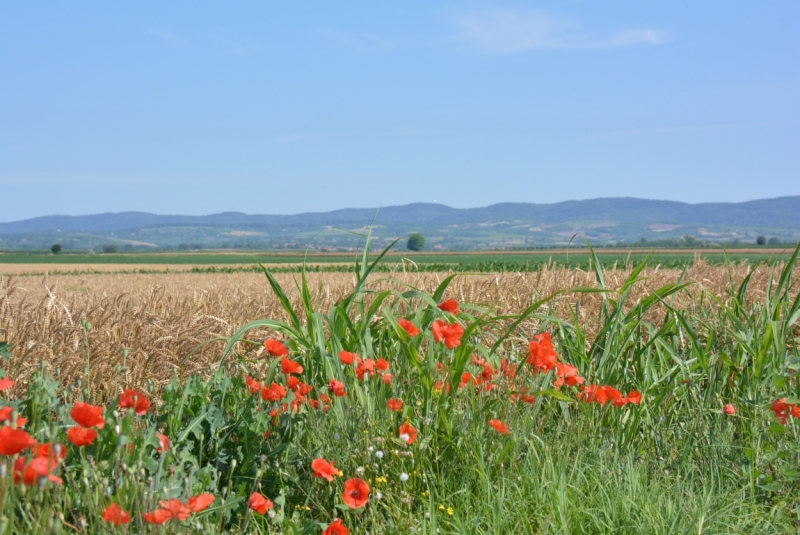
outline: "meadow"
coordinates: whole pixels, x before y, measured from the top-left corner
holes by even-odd
[[[609,264],[597,255],[583,266],[545,262],[530,270],[475,273],[380,271],[382,259],[365,254],[348,272],[279,272],[92,274],[0,278],[0,351],[3,355],[0,443],[0,533],[232,532],[251,533],[797,533],[800,528],[800,352],[797,251],[782,262],[715,264],[698,259],[679,268],[630,259]]]

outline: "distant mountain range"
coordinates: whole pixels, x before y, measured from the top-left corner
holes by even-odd
[[[549,204],[503,203],[481,208],[458,209],[439,204],[420,203],[371,209],[345,209],[328,212],[290,215],[254,215],[232,212],[201,216],[159,215],[141,212],[110,213],[82,216],[48,216],[0,224],[0,249],[42,249],[57,241],[67,250],[82,250],[110,245],[123,249],[166,247],[197,248],[239,247],[274,248],[301,248],[311,244],[313,248],[348,249],[356,246],[360,236],[337,231],[362,232],[370,224],[379,245],[416,231],[424,234],[431,249],[476,249],[521,247],[564,244],[576,233],[598,244],[627,241],[676,239],[687,234],[704,241],[747,241],[764,234],[785,241],[796,241],[800,235],[800,195],[737,203],[687,203],[629,198],[606,198]]]

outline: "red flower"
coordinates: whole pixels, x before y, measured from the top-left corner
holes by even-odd
[[[187,500],[188,508],[193,512],[197,513],[202,511],[215,501],[215,497],[208,493],[203,493],[197,496],[191,497]]]
[[[97,436],[97,431],[91,428],[87,428],[79,426],[75,426],[67,429],[67,441],[78,447],[92,445]]]
[[[552,345],[549,333],[543,333],[534,336],[532,341],[529,342],[529,351],[530,355],[527,361],[534,369],[535,373],[550,371],[556,366],[557,356]]]
[[[284,374],[301,374],[304,369],[301,365],[293,361],[288,358],[284,357],[281,361],[281,372]]]
[[[115,526],[122,524],[127,524],[130,522],[130,518],[129,514],[120,508],[117,504],[112,502],[103,512],[102,517],[105,521]]]
[[[391,410],[392,411],[402,411],[403,401],[397,398],[393,398],[387,401],[387,409]]]
[[[168,511],[164,509],[157,509],[155,511],[143,514],[143,519],[146,523],[150,523],[159,525],[163,524],[172,518],[172,514]]]
[[[253,492],[250,496],[248,500],[248,507],[253,510],[262,515],[264,515],[268,510],[273,508],[273,503],[267,498],[257,492]]]
[[[781,425],[785,425],[789,416],[800,418],[800,408],[796,405],[786,403],[786,398],[782,398],[775,401],[771,404],[770,410],[773,411],[775,417]]]
[[[158,504],[161,509],[168,512],[171,516],[171,517],[182,521],[187,519],[191,513],[191,510],[183,503],[179,500],[174,498],[169,500],[159,501]]]
[[[441,320],[435,320],[431,326],[432,333],[436,343],[444,341],[447,348],[451,349],[460,345],[460,339],[464,331],[462,326],[456,323],[448,324]]]
[[[0,379],[0,391],[10,388],[15,384],[15,381],[8,379],[8,377],[3,377],[5,378]]]
[[[0,455],[14,455],[26,449],[36,445],[36,441],[25,431],[21,429],[14,429],[8,426],[3,426],[0,430]]]
[[[23,457],[18,457],[13,466],[13,479],[15,484],[23,483],[27,486],[38,485],[40,478],[44,478],[48,481],[58,484],[62,484],[62,479],[50,473],[57,467],[57,462],[44,458],[36,458],[32,460],[26,465],[27,460]]]
[[[454,315],[458,315],[459,306],[458,302],[451,298],[438,304],[439,309],[450,313]]]
[[[563,384],[567,384],[569,386],[576,386],[584,384],[584,378],[578,375],[578,369],[574,366],[564,363],[558,363],[556,369],[557,378],[552,385],[556,388],[560,388]]]
[[[458,387],[460,388],[467,385],[470,381],[472,378],[470,374],[470,373],[466,371],[462,373],[459,383]]]
[[[338,475],[339,470],[334,466],[333,462],[328,462],[321,458],[317,458],[312,461],[311,466],[313,472],[313,476],[319,478],[323,478],[330,482],[333,481],[334,476]]]
[[[736,409],[735,405],[729,403],[725,405],[723,409],[723,413],[727,415],[735,415],[736,413]]]
[[[339,397],[346,396],[346,392],[343,383],[334,379],[330,379],[328,385],[329,390],[334,396]]]
[[[358,355],[347,351],[341,351],[337,354],[340,360],[344,365],[351,365],[354,360],[358,359]]]
[[[269,354],[275,357],[282,357],[288,355],[288,351],[285,345],[279,341],[269,338],[264,341],[263,344]]]
[[[508,427],[500,421],[496,419],[490,419],[488,422],[489,425],[498,432],[507,435],[508,433]]]
[[[332,523],[331,522],[323,532],[322,535],[349,535],[349,529],[342,524],[340,519],[336,518]]]
[[[366,482],[359,478],[350,478],[345,483],[342,498],[345,504],[350,507],[355,509],[363,507],[368,501],[370,489]]]
[[[286,378],[287,385],[290,390],[295,391],[296,391],[300,382],[297,378],[289,374]]]
[[[33,456],[36,458],[47,458],[56,462],[63,461],[66,457],[66,448],[62,445],[57,443],[53,444],[46,443],[35,446],[33,450]]]
[[[390,366],[388,362],[384,359],[383,358],[379,358],[375,364],[376,369],[381,372],[384,372],[388,370]]]
[[[388,385],[391,383],[393,376],[394,375],[390,374],[386,373],[387,374],[383,374],[382,379],[384,383],[384,384]]]
[[[170,440],[167,436],[160,433],[155,433],[155,437],[157,438],[159,445],[156,449],[158,453],[162,453],[169,450],[170,446]]]
[[[150,402],[146,395],[136,390],[126,389],[119,397],[118,406],[125,409],[134,409],[135,414],[140,416],[146,414],[150,407]]]
[[[408,335],[412,337],[416,336],[420,332],[418,328],[410,321],[405,319],[398,319],[398,323],[402,329],[406,331]]]
[[[14,410],[13,407],[8,406],[0,408],[0,423],[6,422],[10,423],[12,418],[12,414]],[[20,427],[24,426],[27,422],[27,418],[17,416],[16,427]]]
[[[102,416],[103,408],[98,406],[95,406],[81,402],[76,402],[70,412],[70,415],[77,424],[85,428],[96,427],[100,429],[105,425],[105,421]]]
[[[401,439],[405,442],[410,445],[416,440],[417,434],[416,429],[407,422],[399,426],[399,435]]]
[[[356,370],[356,374],[359,380],[363,380],[366,373],[369,377],[373,377],[375,373],[375,361],[371,359],[368,358],[358,361]]]
[[[251,394],[255,394],[259,392],[261,388],[261,383],[256,381],[252,378],[247,375],[248,374],[243,374],[246,386],[247,386]]]
[[[636,391],[630,391],[626,397],[628,403],[633,403],[631,404],[639,405],[642,399],[642,395],[640,392]]]
[[[272,382],[269,388],[265,387],[262,387],[261,394],[262,399],[266,401],[279,401],[287,395],[287,391],[285,387]]]

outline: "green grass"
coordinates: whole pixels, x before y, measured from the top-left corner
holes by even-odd
[[[483,534],[604,533],[798,533],[800,522],[800,416],[779,423],[769,408],[777,398],[800,404],[800,356],[796,339],[800,302],[792,275],[800,247],[774,279],[762,300],[745,303],[748,279],[719,296],[706,292],[688,310],[674,310],[669,303],[686,285],[668,284],[633,304],[626,301],[644,266],[640,263],[618,291],[605,291],[603,269],[594,261],[597,286],[574,291],[600,291],[606,298],[596,321],[599,335],[587,340],[583,326],[548,315],[548,297],[513,318],[495,315],[491,304],[462,303],[455,316],[436,307],[448,294],[449,276],[431,295],[417,290],[372,293],[366,279],[377,266],[365,253],[356,267],[356,289],[328,310],[316,310],[304,276],[298,281],[303,307],[295,311],[270,271],[263,271],[290,319],[285,323],[269,319],[252,321],[225,340],[217,368],[147,393],[161,402],[144,416],[117,409],[115,392],[84,385],[65,389],[43,371],[30,380],[25,395],[7,402],[29,419],[26,428],[39,442],[64,442],[71,404],[82,398],[104,403],[105,424],[93,446],[69,447],[66,459],[52,468],[64,483],[13,484],[10,458],[0,482],[0,533],[118,532],[99,517],[112,500],[132,513],[128,533],[161,532],[141,520],[141,513],[157,508],[159,500],[211,493],[216,499],[209,509],[165,524],[170,533],[212,532],[317,534],[337,516],[355,533]],[[250,337],[266,327],[282,339],[292,359],[304,367],[296,377],[313,389],[270,402],[246,385],[245,372],[263,385],[291,385],[279,359],[257,354],[263,340]],[[572,364],[587,385],[607,385],[624,393],[641,392],[641,404],[590,403],[578,387],[554,384],[555,372]],[[542,331],[552,334],[558,368],[534,356],[551,356],[545,341],[532,348],[517,327],[528,318],[539,319]],[[355,365],[343,365],[337,355],[344,349],[367,359],[387,359],[391,381],[377,373],[360,378]],[[365,507],[351,510],[341,497],[345,478],[365,479],[372,491]],[[330,482],[312,475],[311,460],[320,457],[333,462],[343,475]],[[251,512],[245,504],[255,490],[276,502],[272,517]],[[448,348],[434,336],[441,323],[463,327],[457,346]],[[407,421],[417,430],[416,440],[407,445],[398,428]],[[171,438],[171,450],[159,454],[156,430]],[[665,311],[654,324],[642,319],[657,304]],[[334,397],[329,380],[341,381],[347,396]],[[422,331],[411,337],[398,320],[407,319]],[[509,426],[504,435],[487,424],[495,418]],[[400,413],[386,408],[391,397],[404,401]],[[3,358],[13,371],[25,354]],[[727,403],[736,405],[736,415],[722,413]],[[521,394],[536,396],[530,404],[516,398]]]

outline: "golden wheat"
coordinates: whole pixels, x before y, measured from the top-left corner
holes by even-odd
[[[83,376],[88,361],[91,382],[103,391],[113,392],[122,387],[141,387],[150,381],[157,389],[173,376],[207,372],[219,358],[223,342],[210,343],[186,358],[198,345],[213,338],[230,336],[238,327],[256,318],[288,319],[262,275],[246,273],[226,274],[106,274],[18,278],[0,277],[0,337],[14,344],[11,360],[5,365],[8,376],[19,380],[21,389],[32,372],[43,366],[67,382]],[[534,302],[559,290],[597,286],[592,271],[546,266],[532,273],[499,273],[457,276],[446,294],[464,303],[483,304],[503,313],[518,313]],[[675,297],[674,305],[681,308],[694,307],[702,288],[724,297],[730,284],[728,268],[697,263],[687,269],[682,281],[696,283]],[[596,320],[603,297],[599,294],[564,292],[541,310],[568,320],[577,309],[578,320],[591,336],[597,327]],[[353,274],[313,273],[308,276],[316,307],[323,311],[354,288]],[[374,275],[368,285],[374,289],[406,289],[409,285],[431,292],[448,275],[444,273]],[[642,273],[643,280],[634,286],[630,303],[664,285],[679,281],[680,270],[649,268]],[[768,266],[759,266],[752,277],[748,299],[762,301],[771,271]],[[607,288],[618,289],[630,274],[630,267],[615,267],[604,272]],[[278,278],[296,310],[302,308],[292,275],[279,273]],[[734,285],[738,285],[750,268],[744,264],[729,268]],[[538,327],[534,319],[523,326],[528,335]],[[86,333],[81,320],[91,323],[91,329]],[[268,332],[255,333],[250,337],[266,336]]]

